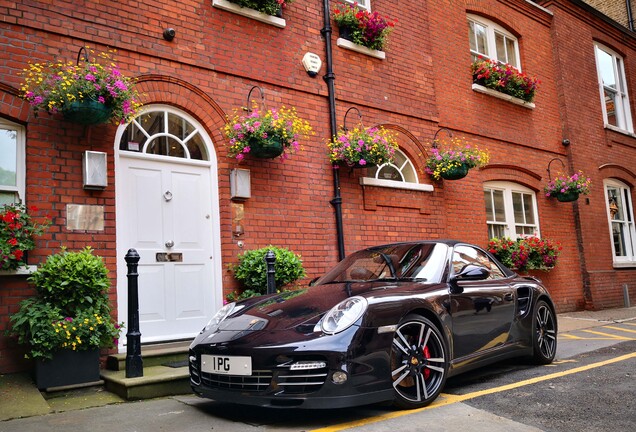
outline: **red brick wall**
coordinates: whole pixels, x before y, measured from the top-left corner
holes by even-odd
[[[0,114],[27,126],[27,203],[36,203],[52,216],[53,224],[29,259],[34,265],[64,245],[74,250],[90,244],[105,259],[113,279],[111,297],[115,305],[116,260],[115,242],[115,199],[113,161],[116,126],[104,125],[83,128],[44,114],[35,119],[28,106],[16,97],[21,80],[19,73],[30,61],[75,60],[80,47],[87,44],[96,49],[117,48],[117,62],[128,76],[139,77],[144,103],[166,103],[185,110],[197,119],[214,141],[218,165],[224,293],[238,287],[227,267],[241,250],[233,238],[228,176],[239,163],[227,157],[222,128],[225,115],[244,105],[251,86],[263,87],[267,107],[292,105],[313,125],[316,135],[304,143],[304,150],[285,162],[247,160],[239,165],[251,170],[252,197],[244,203],[245,250],[273,244],[301,253],[309,278],[319,275],[338,260],[334,213],[329,201],[334,197],[332,168],[328,161],[325,143],[330,135],[325,64],[316,79],[308,77],[300,62],[306,52],[315,52],[325,61],[321,2],[294,1],[284,13],[288,27],[280,29],[214,8],[211,0],[187,0],[174,4],[122,2],[115,8],[101,2],[85,1],[79,9],[74,1],[60,1],[50,4],[18,1],[10,8],[0,5],[0,78]],[[561,311],[583,308],[583,284],[572,205],[556,203],[541,197],[549,160],[558,157],[567,163],[568,154],[581,151],[581,161],[594,153],[593,146],[584,151],[583,142],[601,142],[608,161],[615,160],[631,145],[632,137],[608,137],[592,124],[600,122],[597,101],[572,86],[562,90],[556,77],[590,80],[595,72],[593,61],[584,63],[568,51],[591,44],[591,37],[602,37],[557,14],[555,18],[524,0],[398,2],[373,0],[373,9],[399,20],[386,49],[385,61],[336,47],[337,34],[332,36],[338,125],[349,107],[358,107],[365,126],[383,124],[397,131],[401,149],[410,156],[418,170],[421,182],[434,184],[434,192],[392,190],[359,184],[360,170],[340,169],[345,246],[347,253],[379,242],[428,238],[457,238],[486,246],[487,238],[482,188],[485,180],[515,180],[537,191],[541,233],[565,245],[560,266],[544,277]],[[500,23],[519,37],[523,69],[543,80],[532,111],[471,90],[470,62],[465,13],[477,13]],[[441,125],[491,151],[492,165],[483,170],[472,170],[466,179],[455,182],[431,182],[422,170],[432,137]],[[595,173],[595,188],[588,207],[584,201],[577,203],[582,209],[587,268],[612,271],[610,263],[589,248],[607,253],[607,237],[598,249],[593,241],[602,208],[602,183]],[[105,230],[101,232],[70,232],[65,228],[67,203],[105,205]],[[82,190],[81,153],[87,149],[107,152],[109,163],[109,186],[103,191]],[[9,302],[0,276],[0,322],[4,327],[19,298],[29,295],[29,289],[14,288]],[[4,336],[0,336],[0,371],[19,368],[18,356]],[[571,45],[553,52],[551,48],[556,24],[573,32]],[[558,70],[554,61],[579,62],[580,69]],[[174,42],[166,42],[161,35],[166,26],[176,29]],[[600,161],[581,164],[582,170],[595,169]],[[573,140],[570,149],[560,145],[565,137]],[[600,293],[607,284],[598,280]]]

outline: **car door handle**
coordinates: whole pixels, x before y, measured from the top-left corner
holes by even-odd
[[[512,293],[507,293],[509,294],[504,295],[504,300],[509,301],[513,301],[514,299],[514,297]]]

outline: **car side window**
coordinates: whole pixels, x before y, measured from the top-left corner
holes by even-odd
[[[459,273],[466,265],[471,264],[478,265],[487,268],[490,272],[489,280],[505,278],[505,276],[501,270],[491,258],[487,254],[480,250],[466,245],[460,245],[455,247],[452,262],[453,270],[455,274]]]

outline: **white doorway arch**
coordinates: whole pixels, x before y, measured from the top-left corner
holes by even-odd
[[[129,249],[134,248],[140,255],[138,270],[140,331],[142,343],[170,341],[193,338],[222,304],[222,273],[217,161],[212,140],[199,122],[187,113],[167,105],[148,105],[130,124],[120,127],[116,134],[115,153],[117,263],[117,293],[119,321],[126,321],[128,317],[127,267],[124,258]],[[119,345],[120,352],[126,350],[126,337],[121,337]]]

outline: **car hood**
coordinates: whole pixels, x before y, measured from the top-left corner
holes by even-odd
[[[382,281],[384,282],[343,283],[319,285],[293,291],[288,291],[272,296],[251,299],[241,304],[245,306],[231,315],[220,324],[219,331],[269,330],[285,330],[302,326],[306,326],[308,332],[313,331],[313,327],[324,313],[346,298],[354,296],[372,297],[388,290],[393,291],[398,288],[406,288],[414,283]]]

